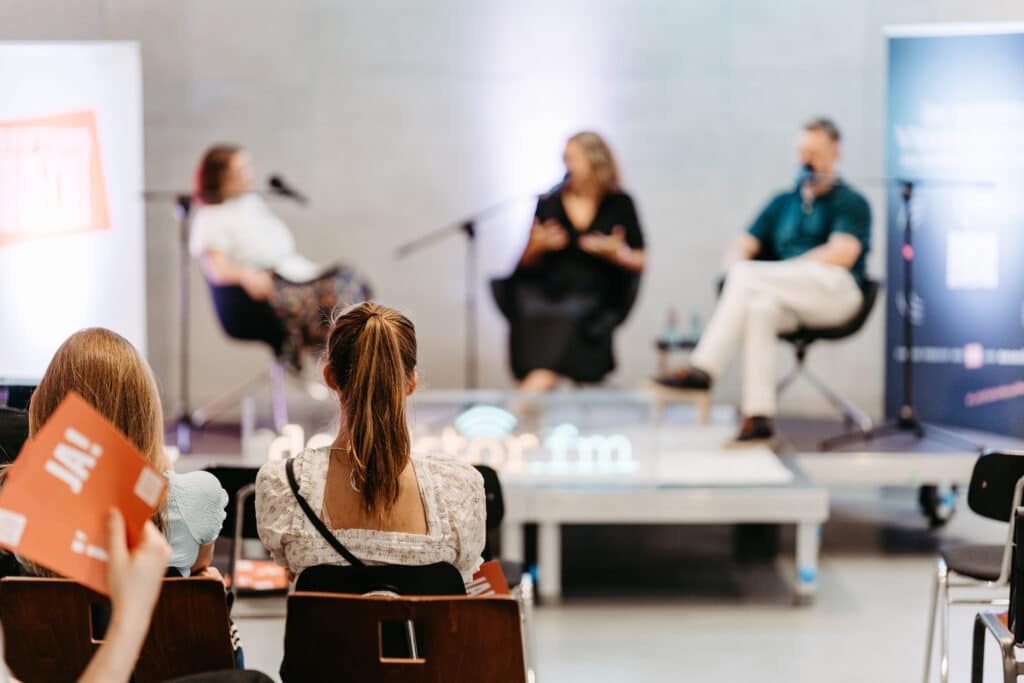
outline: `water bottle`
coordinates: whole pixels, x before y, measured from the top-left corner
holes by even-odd
[[[670,307],[667,311],[666,320],[662,338],[668,348],[674,347],[681,341],[678,323],[678,317],[675,308]]]
[[[701,319],[698,311],[695,307],[691,309],[690,326],[690,341],[696,343],[699,341],[701,333]]]

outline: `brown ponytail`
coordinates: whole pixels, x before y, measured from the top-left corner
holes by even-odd
[[[335,317],[327,344],[328,362],[331,374],[340,392],[350,445],[349,449],[355,487],[361,492],[366,512],[386,522],[399,495],[399,477],[409,462],[411,446],[405,407],[407,391],[416,363],[416,342],[414,325],[397,311],[372,302],[365,302],[349,308]]]

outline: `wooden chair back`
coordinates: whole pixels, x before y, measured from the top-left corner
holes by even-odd
[[[285,659],[281,669],[282,680],[286,683],[301,681],[334,680],[356,683],[386,680],[395,683],[442,683],[471,680],[498,683],[523,683],[526,677],[519,603],[512,597],[473,598],[469,597],[396,597],[340,595],[296,592],[289,596],[285,635]],[[382,624],[411,621],[415,626],[419,657],[414,660],[382,657]]]
[[[148,636],[142,648],[135,672],[135,683],[166,680],[197,673],[234,668],[235,660],[230,638],[230,624],[224,584],[213,578],[171,578],[164,580],[162,591],[154,611]]]
[[[4,629],[5,651],[8,666],[17,678],[28,681],[72,682],[78,678],[99,646],[105,625],[101,616],[109,610],[109,601],[103,596],[75,582],[66,579],[9,577],[0,581],[0,620]],[[227,605],[223,585],[215,579],[195,578],[170,578],[165,580],[135,671],[135,682],[143,683],[208,671],[234,668],[234,658],[230,640]]]
[[[70,683],[77,680],[88,664],[100,642],[93,634],[92,606],[102,606],[107,602],[104,597],[77,583],[67,580],[8,577],[0,581],[0,621],[3,625],[5,654],[8,666],[15,677],[25,681],[51,681],[55,683]]]

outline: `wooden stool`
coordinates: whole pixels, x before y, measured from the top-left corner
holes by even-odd
[[[710,392],[706,390],[670,388],[653,381],[648,384],[655,394],[655,420],[661,422],[665,405],[671,403],[692,403],[696,405],[698,410],[698,424],[707,425],[710,421]],[[657,354],[657,371],[659,377],[667,375],[669,371],[669,355],[674,351],[683,351],[690,352],[697,346],[697,340],[688,339],[682,340],[672,340],[658,339],[655,343]]]
[[[651,381],[649,385],[655,395],[654,408],[656,421],[660,422],[663,416],[665,405],[671,403],[692,403],[696,405],[698,410],[697,422],[701,425],[709,425],[711,404],[710,397],[710,392],[706,390],[680,389],[667,387]]]

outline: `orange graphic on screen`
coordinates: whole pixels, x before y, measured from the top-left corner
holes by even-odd
[[[110,229],[109,209],[103,173],[95,114],[91,110],[38,118],[4,122],[0,120],[0,246],[39,238]]]

